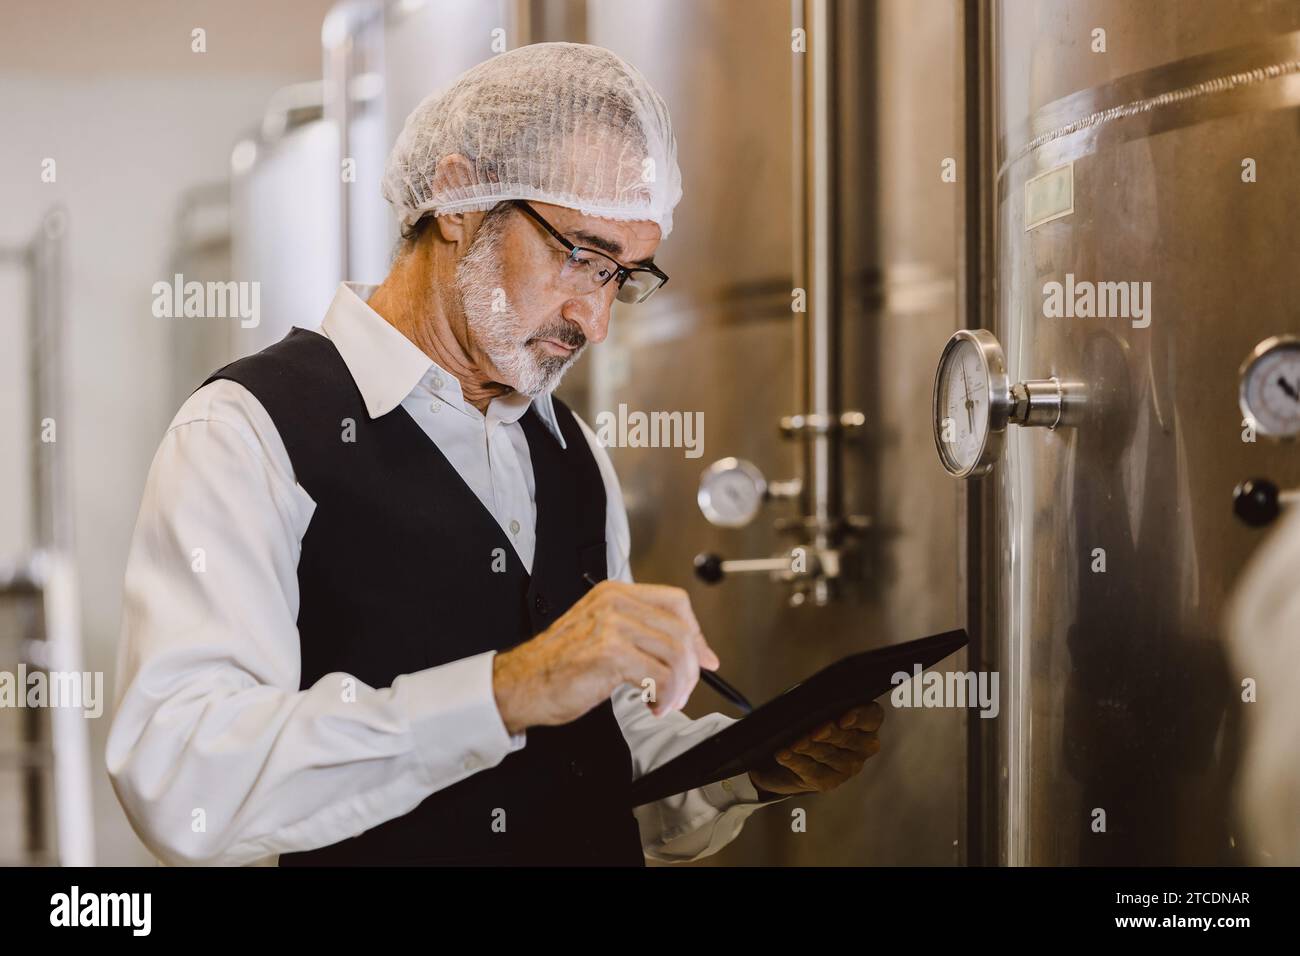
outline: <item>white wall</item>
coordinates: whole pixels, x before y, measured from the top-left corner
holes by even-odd
[[[0,246],[26,241],[49,206],[61,202],[69,212],[67,288],[69,406],[58,439],[69,443],[87,669],[105,672],[105,698],[112,701],[124,563],[147,469],[164,428],[172,415],[169,320],[151,316],[151,284],[166,278],[177,200],[188,187],[228,176],[230,150],[237,137],[257,122],[271,93],[283,84],[319,77],[319,27],[327,2],[307,0],[276,6],[273,38],[254,28],[262,5],[242,2],[183,4],[116,2],[108,18],[101,4],[58,2],[35,4],[6,24],[7,39],[0,39]],[[26,408],[24,305],[12,268],[0,269],[0,558],[26,545]],[[97,863],[124,865],[151,861],[125,821],[103,767],[110,711],[91,726]],[[191,23],[209,24],[209,60],[188,53]],[[41,160],[57,160],[57,183],[41,183]]]

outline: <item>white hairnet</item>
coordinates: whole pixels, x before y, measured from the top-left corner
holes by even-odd
[[[620,220],[656,221],[665,239],[672,229],[672,212],[681,195],[681,180],[670,119],[665,103],[636,69],[603,47],[557,42],[528,45],[496,56],[466,71],[449,88],[427,97],[408,117],[389,158],[382,189],[405,227],[425,215],[488,209],[503,199],[532,199],[575,209],[585,214]],[[451,154],[462,154],[473,166],[470,176],[438,174],[439,161]]]

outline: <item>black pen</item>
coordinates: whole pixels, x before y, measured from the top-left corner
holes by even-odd
[[[701,679],[718,693],[747,714],[753,712],[753,707],[744,695],[713,671],[701,668],[700,673]],[[593,587],[598,583],[589,573],[584,572],[583,577],[588,584]]]

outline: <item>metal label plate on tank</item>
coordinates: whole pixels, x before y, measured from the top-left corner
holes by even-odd
[[[1045,223],[1072,214],[1074,210],[1073,199],[1073,161],[1037,175],[1025,182],[1025,232]]]

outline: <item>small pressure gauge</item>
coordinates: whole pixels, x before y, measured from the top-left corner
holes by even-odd
[[[932,421],[935,443],[943,467],[954,477],[971,478],[987,474],[999,457],[1008,424],[1052,429],[1078,423],[1086,392],[1082,384],[1052,379],[1023,381],[1009,386],[1003,349],[992,333],[981,329],[963,329],[951,336],[941,355],[934,383]]]
[[[945,469],[955,477],[974,477],[987,473],[999,455],[1011,404],[1003,351],[996,338],[986,330],[961,330],[950,338],[940,358],[933,391],[933,430],[938,454]]]
[[[1291,334],[1269,338],[1258,344],[1242,365],[1240,372],[1239,402],[1242,413],[1251,422],[1258,433],[1273,438],[1292,439],[1300,434],[1300,338]]]
[[[713,463],[702,473],[697,499],[700,509],[709,522],[720,527],[742,527],[752,521],[760,509],[767,493],[767,485],[763,475],[755,465],[742,459],[728,457]]]

